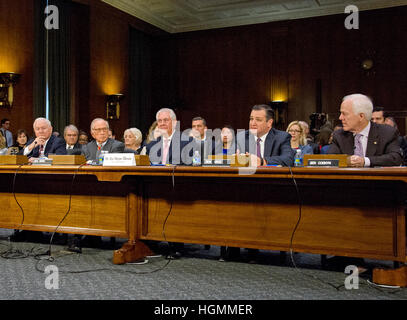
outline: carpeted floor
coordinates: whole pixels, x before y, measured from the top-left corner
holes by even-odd
[[[66,246],[51,245],[53,261],[49,261],[49,255],[41,255],[49,249],[49,243],[10,242],[6,239],[13,231],[0,229],[0,251],[2,255],[0,262],[0,299],[5,300],[372,300],[392,300],[407,299],[407,288],[395,289],[377,287],[368,283],[369,276],[359,276],[359,289],[347,290],[344,285],[347,275],[342,271],[329,271],[320,269],[320,255],[302,254],[293,254],[296,267],[292,264],[291,255],[287,254],[286,260],[280,263],[280,253],[260,250],[258,264],[250,264],[244,261],[248,252],[241,248],[241,261],[219,262],[219,247],[211,246],[209,250],[205,250],[203,245],[185,244],[185,255],[179,260],[167,260],[162,257],[149,258],[148,263],[141,265],[114,265],[112,261],[113,249],[102,249],[84,248],[82,254],[70,253],[66,251]],[[391,262],[365,260],[369,267],[393,267]],[[47,273],[43,273],[47,266],[52,269]],[[121,246],[120,238],[116,246]],[[109,239],[103,238],[106,243]]]

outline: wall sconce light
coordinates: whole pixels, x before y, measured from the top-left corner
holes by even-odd
[[[12,107],[14,98],[13,93],[13,86],[17,83],[21,76],[20,74],[12,73],[0,73],[0,107]]]
[[[119,119],[120,115],[120,100],[125,96],[122,94],[114,94],[112,95],[108,95],[107,98],[107,119],[110,120],[115,120]]]

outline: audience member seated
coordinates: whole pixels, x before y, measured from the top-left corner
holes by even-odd
[[[116,139],[114,131],[112,128],[109,128],[108,133],[108,135],[110,139],[114,139],[114,140]]]
[[[3,136],[5,139],[5,146],[1,149],[5,148],[10,147],[14,144],[13,139],[13,135],[11,131],[9,130],[10,128],[10,120],[6,118],[3,118],[0,123],[0,136]]]
[[[75,154],[77,155],[81,154],[82,145],[78,142],[79,136],[79,131],[76,126],[72,125],[69,125],[64,128],[64,139],[66,143],[66,146],[67,154]]]
[[[199,117],[194,117],[192,120],[192,128],[190,132],[190,136],[194,138],[197,145],[200,145],[199,151],[201,156],[202,161],[208,158],[208,156],[214,154],[215,144],[214,138],[210,129],[207,135],[208,130],[205,118]]]
[[[88,134],[84,131],[82,129],[79,133],[79,136],[78,143],[82,145],[86,145],[89,141]]]
[[[30,140],[24,150],[23,154],[27,156],[31,162],[36,158],[42,156],[42,153],[46,158],[50,153],[52,154],[63,155],[67,154],[66,149],[65,141],[63,139],[52,134],[53,130],[51,123],[48,119],[40,117],[35,120],[33,124],[35,138]]]
[[[82,154],[86,156],[86,160],[90,160],[95,161],[97,160],[101,151],[106,151],[109,153],[121,153],[125,150],[125,146],[122,142],[114,140],[108,137],[109,123],[105,120],[101,118],[97,118],[92,121],[90,129],[91,129],[91,134],[94,139],[87,144],[82,146]]]
[[[377,124],[384,124],[385,122],[384,108],[382,107],[377,107],[377,106],[373,108],[371,121]]]
[[[331,143],[332,143],[333,131],[328,128],[323,128],[317,136],[316,139],[319,146],[320,152],[320,154],[327,154],[328,151]]]
[[[398,166],[402,163],[402,159],[398,139],[398,135],[396,130],[390,126],[378,124],[370,121],[372,116],[373,106],[372,102],[367,96],[360,94],[352,94],[343,98],[340,108],[340,119],[344,128],[334,131],[332,143],[328,151],[329,154],[346,154],[350,155],[350,166],[355,167],[394,166]]]
[[[7,148],[6,138],[5,138],[1,132],[0,130],[0,150]]]
[[[143,150],[142,143],[142,134],[140,130],[136,128],[130,128],[125,130],[124,135],[125,152],[132,152],[136,154],[141,154],[142,148]]]
[[[314,154],[318,154],[320,150],[319,147],[318,143],[315,142],[315,138],[313,136],[310,132],[309,126],[307,122],[303,121],[298,121],[303,130],[306,137],[307,143],[308,146],[309,144],[312,148]]]
[[[27,132],[23,129],[19,129],[16,136],[16,141],[12,147],[17,148],[18,148],[18,154],[22,155],[29,139]]]
[[[219,145],[223,146],[222,147],[221,152],[217,150],[221,148],[216,147],[216,154],[228,155],[232,155],[236,153],[236,146],[237,148],[235,137],[235,133],[233,128],[229,125],[225,125],[222,127],[221,134],[221,141]]]
[[[299,148],[301,151],[301,157],[303,158],[305,154],[313,154],[313,151],[311,146],[307,144],[307,141],[305,133],[302,126],[300,125],[299,121],[292,121],[288,126],[286,131],[291,135],[291,139],[290,144],[295,153]]]
[[[399,135],[398,139],[402,153],[403,159],[403,166],[406,166],[407,164],[407,138],[400,135],[400,133],[398,129],[398,127],[394,118],[392,117],[386,117],[384,123],[393,127],[397,130],[397,132]]]
[[[156,131],[157,125],[157,121],[154,121],[150,127],[147,134],[144,142],[143,145],[147,145],[148,144],[154,140],[157,140],[160,135],[160,133],[157,129]]]

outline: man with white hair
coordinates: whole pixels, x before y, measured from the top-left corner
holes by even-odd
[[[97,160],[101,151],[107,151],[110,153],[123,153],[125,146],[122,142],[109,138],[109,123],[105,120],[101,118],[97,118],[92,121],[90,129],[91,129],[91,135],[95,139],[82,147],[82,153],[87,158],[85,159],[95,161]]]
[[[79,135],[79,131],[76,126],[75,126],[71,124],[64,128],[64,139],[66,143],[66,146],[67,154],[75,154],[80,155],[81,153],[82,145],[78,143]]]
[[[343,129],[336,130],[333,135],[333,140],[328,152],[330,154],[346,154],[350,155],[350,166],[355,167],[394,166],[398,166],[402,163],[402,159],[398,142],[398,136],[396,130],[392,127],[371,122],[373,107],[372,101],[366,96],[361,94],[353,94],[344,97],[340,108],[340,115],[339,119],[342,121]]]
[[[191,148],[184,148],[193,141],[193,138],[188,136],[181,136],[180,130],[176,130],[177,121],[176,116],[173,110],[168,108],[161,108],[156,114],[157,126],[156,130],[159,136],[158,139],[152,141],[146,145],[146,151],[150,158],[150,161],[154,164],[191,164],[192,160],[193,150],[199,150],[197,145]]]
[[[33,124],[34,134],[35,132],[35,138],[28,141],[27,146],[24,150],[24,154],[29,158],[38,158],[43,151],[44,156],[48,156],[48,154],[66,155],[66,148],[64,140],[52,134],[53,130],[51,123],[48,119],[40,117],[36,119]]]

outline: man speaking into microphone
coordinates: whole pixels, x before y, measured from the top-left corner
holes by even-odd
[[[40,117],[34,120],[33,127],[35,135],[35,139],[31,139],[27,144],[27,146],[24,150],[24,154],[28,157],[30,162],[32,162],[32,159],[40,157],[42,151],[46,158],[48,154],[67,155],[66,146],[64,140],[56,136],[52,135],[53,129],[51,123],[48,119]]]

